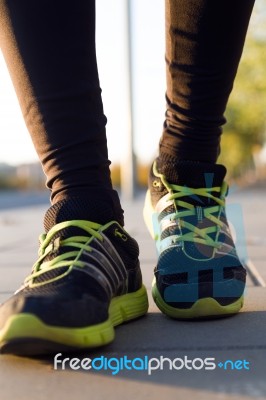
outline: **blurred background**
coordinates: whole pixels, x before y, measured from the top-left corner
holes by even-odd
[[[122,180],[129,182],[134,178],[138,188],[145,187],[150,164],[156,155],[164,118],[165,106],[164,35],[164,0],[132,0],[129,11],[124,0],[97,0],[97,27],[96,34],[98,62],[101,86],[103,91],[104,110],[108,120],[107,131],[112,173],[114,183],[118,188]],[[257,0],[251,21],[244,51],[233,93],[230,99],[226,114],[227,122],[222,140],[222,151],[219,161],[227,166],[229,181],[242,185],[257,184],[266,180],[266,9],[266,0]],[[45,186],[45,178],[23,120],[10,78],[1,53],[0,54],[0,190],[43,190]]]

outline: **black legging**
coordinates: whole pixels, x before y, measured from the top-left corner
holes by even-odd
[[[226,122],[223,115],[233,85],[244,43],[250,17],[255,0],[166,0],[166,55],[167,89],[166,99],[167,103],[166,119],[160,146],[160,151],[185,160],[192,160],[210,162],[216,162],[220,151],[220,144],[221,126]]]
[[[110,177],[105,128],[106,120],[103,111],[95,51],[95,0],[0,0],[0,42],[20,103],[24,117],[47,178],[47,185],[52,190],[52,202],[76,195],[89,196],[96,191],[112,198],[113,192]],[[181,159],[215,162],[218,154],[221,126],[224,122],[223,115],[237,69],[254,0],[166,0],[166,51],[167,73],[167,111],[163,134],[160,145],[160,151]]]

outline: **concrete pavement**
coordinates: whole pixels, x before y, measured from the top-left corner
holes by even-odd
[[[153,371],[149,376],[146,370],[123,370],[113,376],[111,371],[73,371],[69,368],[63,371],[53,370],[53,358],[22,358],[11,356],[0,356],[0,400],[18,399],[23,400],[56,399],[60,398],[69,399],[147,399],[175,399],[183,397],[201,399],[233,399],[266,398],[266,291],[264,287],[256,285],[249,277],[244,309],[239,315],[231,318],[209,321],[196,322],[174,321],[161,314],[150,298],[149,314],[145,317],[117,328],[115,341],[110,345],[96,351],[72,355],[80,358],[111,357],[122,358],[126,356],[131,359],[137,357],[143,360],[145,356],[158,358],[162,357],[173,359],[215,358],[216,364],[224,365],[227,360],[240,361],[241,369],[218,367],[213,370],[195,369],[169,370],[169,362],[165,361],[163,370]],[[42,216],[48,205],[43,204],[19,208],[6,208],[0,211],[0,302],[7,298],[19,285],[28,273],[36,257],[38,244],[38,234],[42,232]],[[266,190],[253,189],[234,193],[229,199],[228,203],[242,205],[248,257],[252,260],[261,283],[266,279],[265,261],[266,255],[266,241],[264,233],[266,214],[263,210],[266,198]],[[145,283],[150,292],[152,273],[156,260],[154,244],[148,234],[142,220],[143,194],[136,201],[123,203],[127,230],[139,241],[141,253],[141,264]],[[242,252],[243,244],[240,238],[239,245]],[[199,359],[195,365],[200,365]]]

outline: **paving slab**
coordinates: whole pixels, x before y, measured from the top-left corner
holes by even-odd
[[[0,356],[0,400],[10,400],[16,398],[22,400],[63,399],[124,399],[160,399],[163,395],[165,399],[176,399],[184,396],[188,399],[262,399],[266,397],[266,288],[256,286],[249,279],[245,297],[245,306],[237,316],[220,320],[194,322],[173,320],[161,314],[151,298],[150,288],[153,268],[156,262],[156,253],[154,244],[148,234],[142,220],[143,194],[133,202],[124,202],[126,227],[140,244],[140,258],[145,284],[149,290],[150,306],[148,316],[116,328],[116,338],[113,343],[99,350],[74,354],[70,357],[93,359],[104,357],[108,360],[112,358],[144,359],[148,356],[148,360],[164,358],[164,369],[155,369],[149,375],[147,370],[129,370],[125,368],[114,375],[110,369],[96,371],[72,370],[68,367],[64,370],[54,370],[54,357],[32,358],[24,358],[9,356]],[[42,219],[49,202],[17,209],[12,201],[14,208],[3,208],[0,212],[0,233],[1,237],[0,254],[0,302],[4,301],[19,285],[31,267],[36,258],[38,242],[38,234],[42,232]],[[266,249],[264,235],[266,216],[261,213],[266,199],[266,191],[253,191],[235,192],[231,199],[242,207],[243,211],[248,254],[265,280],[265,265]],[[205,358],[215,359],[215,370],[176,368],[169,369],[172,361],[177,360],[175,366],[179,367],[184,359],[194,360],[197,368]],[[236,365],[244,367],[237,370]]]
[[[73,399],[85,400],[89,399],[96,400],[108,399],[113,400],[121,399],[125,400],[144,399],[181,399],[216,400],[264,399],[265,397],[261,394],[264,388],[251,386],[248,380],[231,375],[231,385],[214,378],[214,375],[209,375],[208,379],[212,387],[204,387],[203,382],[206,382],[206,376],[195,384],[194,377],[189,374],[185,381],[184,375],[180,376],[173,372],[158,376],[144,377],[143,373],[136,374],[131,379],[123,376],[109,376],[99,373],[63,371],[53,371],[50,365],[45,362],[14,359],[11,357],[4,360],[6,368],[1,373],[1,400],[7,400],[14,398],[21,400],[36,399],[40,400],[55,399],[73,400]],[[168,379],[174,374],[175,385],[169,384]],[[12,397],[7,394],[12,393]],[[9,380],[12,375],[12,381]]]

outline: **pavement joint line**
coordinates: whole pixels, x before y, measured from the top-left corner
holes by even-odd
[[[256,346],[252,345],[248,345],[244,346],[216,346],[188,347],[166,347],[164,346],[162,350],[157,348],[159,346],[153,347],[149,347],[145,348],[141,347],[133,346],[129,349],[128,347],[122,348],[124,347],[119,347],[119,351],[108,351],[108,354],[112,355],[113,354],[119,354],[124,352],[128,354],[133,354],[137,351],[142,353],[149,352],[154,352],[158,353],[163,352],[169,352],[178,351],[182,352],[215,351],[233,351],[237,350],[244,351],[248,350],[252,351],[257,350],[266,350],[266,345],[260,345]],[[96,352],[99,353],[99,351]]]
[[[249,259],[243,262],[244,266],[245,266],[249,276],[255,286],[266,287],[266,284],[264,280],[257,269],[253,262]]]

